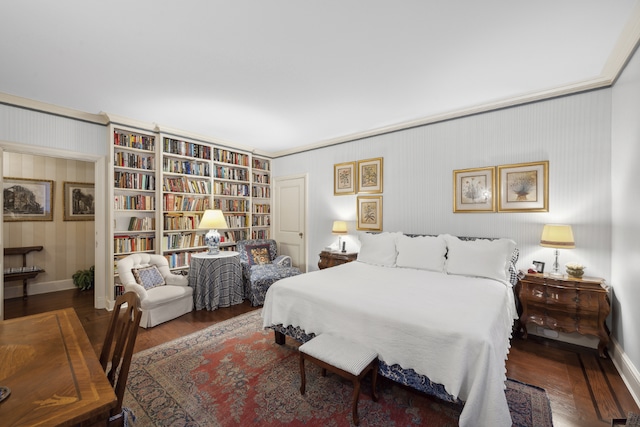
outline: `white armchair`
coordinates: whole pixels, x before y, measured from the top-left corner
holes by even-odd
[[[188,280],[186,276],[172,274],[168,266],[168,262],[162,255],[143,253],[136,253],[121,259],[117,264],[117,270],[122,284],[126,291],[133,291],[138,295],[142,312],[140,326],[144,328],[152,327],[192,311],[193,307],[193,288],[188,286]]]

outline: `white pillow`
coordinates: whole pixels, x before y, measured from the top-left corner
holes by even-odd
[[[441,272],[445,272],[445,256],[447,248],[445,239],[441,236],[421,236],[411,237],[403,235],[397,238],[396,245],[398,254],[396,263],[398,267],[414,268],[419,269]]]
[[[444,235],[448,248],[446,267],[447,274],[453,274],[480,277],[485,277],[503,281],[509,281],[510,276],[509,269],[511,257],[516,245],[514,241],[507,239],[503,239],[491,240],[481,239],[470,241],[463,241],[454,236],[448,235]]]
[[[396,249],[396,238],[403,233],[394,233],[384,232],[379,234],[361,233],[359,237],[361,244],[357,259],[358,261],[374,265],[389,267],[395,267],[397,254]]]

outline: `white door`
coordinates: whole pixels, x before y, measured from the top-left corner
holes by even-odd
[[[274,224],[274,238],[278,244],[278,253],[282,255],[289,255],[292,259],[292,264],[303,272],[307,271],[306,255],[307,251],[306,226],[306,211],[307,201],[306,196],[307,178],[305,174],[296,176],[275,178],[275,192],[274,203],[275,207]]]

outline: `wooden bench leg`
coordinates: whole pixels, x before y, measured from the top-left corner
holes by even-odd
[[[353,419],[354,425],[358,426],[359,425],[359,421],[358,410],[357,410],[359,398],[360,388],[360,378],[357,377],[353,379],[353,400],[352,405]]]
[[[378,401],[377,388],[377,383],[378,371],[379,365],[377,357],[374,362],[372,376],[372,399],[375,403],[376,402]]]
[[[300,391],[303,396],[305,394],[306,384],[305,366],[304,359],[304,353],[300,352],[300,363],[301,383]]]

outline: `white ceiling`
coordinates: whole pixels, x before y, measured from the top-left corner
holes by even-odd
[[[640,0],[459,0],[447,1],[425,0],[389,1],[341,0],[305,1],[295,0],[247,1],[197,0],[2,0],[0,7],[0,92],[95,114],[103,112],[199,134],[272,153],[283,153],[292,148],[320,144],[470,110],[516,98],[523,100],[612,83],[638,39]]]

